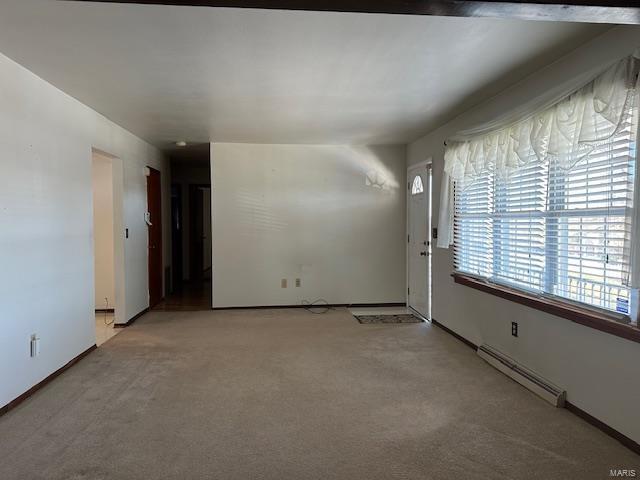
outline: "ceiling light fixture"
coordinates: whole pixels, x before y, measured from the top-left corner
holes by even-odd
[[[177,141],[176,144],[177,147],[185,147],[187,144],[187,142],[183,140],[179,141]]]

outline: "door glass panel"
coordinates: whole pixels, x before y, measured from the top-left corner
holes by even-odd
[[[422,179],[420,175],[416,175],[416,176],[413,181],[411,192],[412,195],[416,195],[422,193],[424,191]]]

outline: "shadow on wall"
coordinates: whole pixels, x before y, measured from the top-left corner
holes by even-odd
[[[257,231],[274,233],[284,231],[290,227],[296,228],[280,212],[288,211],[286,203],[294,202],[309,212],[321,210],[326,216],[345,209],[361,209],[362,214],[372,207],[371,192],[376,190],[380,193],[375,205],[387,203],[391,206],[395,201],[395,193],[400,186],[400,182],[396,174],[384,163],[383,158],[388,157],[390,148],[397,149],[397,146],[328,146],[312,146],[323,151],[323,166],[313,162],[304,166],[308,177],[295,179],[292,173],[285,168],[274,166],[271,170],[271,177],[268,181],[274,185],[283,184],[276,187],[279,192],[286,195],[265,195],[248,186],[241,186],[235,193],[234,209],[244,234],[250,234]],[[336,201],[335,191],[340,190],[339,201]],[[353,185],[358,185],[357,177],[361,178],[360,188]],[[328,167],[327,162],[333,163],[333,167]]]

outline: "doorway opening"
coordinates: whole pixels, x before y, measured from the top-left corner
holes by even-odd
[[[432,201],[431,197],[432,187],[432,165],[430,160],[408,168],[407,175],[407,266],[407,306],[425,319],[431,320],[431,291],[432,287],[431,276],[432,241]]]
[[[116,158],[94,149],[92,153],[93,228],[94,254],[94,292],[96,345],[100,346],[119,332],[114,326],[122,313],[122,296],[120,291],[122,271],[118,268],[119,262],[123,257],[123,248],[118,241],[119,237],[116,233],[122,210],[118,207],[121,200],[121,191],[118,187],[117,179],[121,176],[121,165]]]
[[[191,280],[197,282],[211,281],[212,258],[211,253],[211,186],[210,185],[190,185],[190,212],[191,216],[190,227],[191,228],[190,237],[191,262],[190,275]]]
[[[163,310],[208,310],[212,308],[212,228],[210,150],[209,144],[178,148],[171,155],[171,214],[172,268],[170,294],[155,308]]]

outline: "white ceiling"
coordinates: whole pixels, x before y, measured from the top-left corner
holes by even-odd
[[[463,18],[366,14],[83,3],[45,0],[2,0],[0,7],[0,51],[135,134],[161,147],[180,139],[196,142],[219,141],[269,143],[404,143],[414,139],[567,52],[607,28],[594,25]]]

